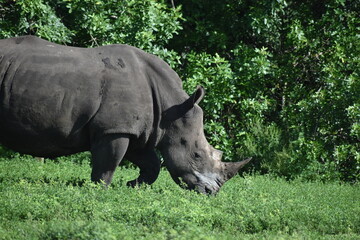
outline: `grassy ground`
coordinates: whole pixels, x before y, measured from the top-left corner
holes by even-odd
[[[81,164],[70,160],[48,161],[44,163],[27,157],[11,159],[0,159],[0,239],[360,239],[360,185],[343,185],[336,183],[306,183],[298,181],[289,182],[267,176],[256,176],[236,177],[227,183],[216,197],[208,197],[184,190],[175,185],[166,171],[162,171],[158,180],[151,186],[134,189],[126,188],[125,183],[137,176],[137,169],[125,168],[118,169],[112,186],[106,190],[89,182],[90,168],[87,161]]]

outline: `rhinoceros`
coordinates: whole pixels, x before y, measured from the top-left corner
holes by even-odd
[[[159,58],[134,47],[117,44],[93,48],[82,48],[59,45],[33,36],[23,36],[0,40],[0,143],[13,150],[35,156],[52,158],[90,150],[92,158],[92,181],[110,184],[115,170],[123,158],[129,160],[140,168],[139,178],[127,183],[132,186],[144,183],[151,184],[157,179],[161,167],[161,163],[155,149],[163,156],[165,165],[174,181],[183,187],[207,194],[217,193],[221,186],[238,172],[250,159],[237,162],[221,162],[222,152],[212,147],[206,140],[203,129],[203,112],[198,104],[204,96],[204,89],[200,87],[190,96],[183,90],[180,78],[166,63]]]

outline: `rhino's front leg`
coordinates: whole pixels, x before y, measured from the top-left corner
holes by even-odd
[[[143,151],[136,153],[132,153],[126,156],[127,159],[132,162],[140,168],[140,174],[138,178],[134,180],[128,182],[127,185],[133,187],[140,185],[144,183],[148,184],[152,184],[157,178],[159,174],[160,170],[161,163],[154,150],[143,150]]]
[[[91,148],[92,158],[92,167],[91,180],[97,182],[104,181],[106,185],[110,185],[115,170],[123,158],[127,150],[129,143],[129,136],[125,135],[115,134],[107,135],[93,143]]]

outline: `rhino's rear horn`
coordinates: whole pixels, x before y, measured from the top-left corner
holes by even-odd
[[[224,177],[225,181],[229,180],[231,178],[235,175],[236,175],[238,171],[246,165],[252,158],[248,158],[244,160],[239,162],[225,162],[223,163],[224,167]]]

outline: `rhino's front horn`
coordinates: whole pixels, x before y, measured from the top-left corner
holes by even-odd
[[[241,168],[249,162],[252,158],[248,158],[244,160],[239,162],[225,162],[223,163],[224,167],[224,180],[226,181],[233,177]]]

